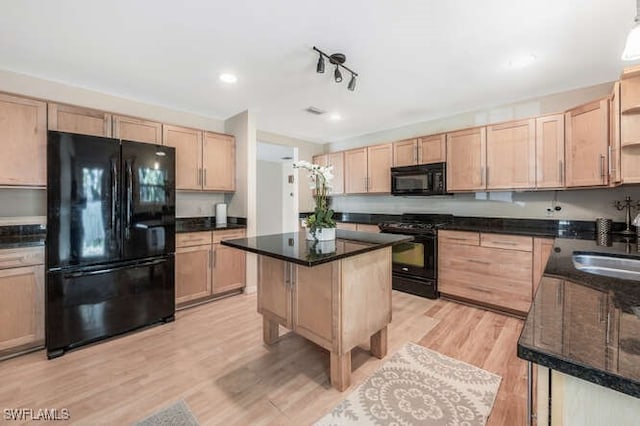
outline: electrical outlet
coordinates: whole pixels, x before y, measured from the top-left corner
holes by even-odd
[[[547,208],[545,213],[546,217],[553,217],[554,215],[554,209],[550,208]]]

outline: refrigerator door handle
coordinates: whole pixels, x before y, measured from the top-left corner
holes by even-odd
[[[111,228],[113,233],[115,234],[117,225],[116,224],[116,202],[118,195],[118,190],[117,167],[116,162],[112,158],[111,163],[111,175],[112,185],[111,208]]]
[[[64,278],[76,278],[90,276],[105,274],[121,270],[129,269],[137,267],[153,266],[167,261],[163,258],[161,259],[157,259],[145,262],[135,263],[133,264],[129,263],[125,265],[106,269],[99,269],[90,271],[86,271],[76,272],[64,274]]]
[[[125,161],[126,172],[127,176],[126,199],[126,204],[125,233],[125,237],[128,241],[130,238],[131,217],[132,209],[132,199],[133,195],[132,180],[132,169],[130,161]]]

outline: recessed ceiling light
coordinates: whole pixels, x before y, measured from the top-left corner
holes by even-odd
[[[534,55],[523,55],[516,57],[512,58],[508,63],[508,67],[515,69],[524,68],[533,64],[538,58]]]
[[[342,119],[342,116],[340,114],[336,113],[332,113],[329,117],[330,120],[334,121],[338,121]]]
[[[219,78],[221,82],[232,84],[237,82],[237,78],[236,75],[229,73],[223,73],[221,74],[220,74]]]

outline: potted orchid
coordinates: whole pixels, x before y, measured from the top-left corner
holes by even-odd
[[[328,207],[328,195],[331,189],[331,181],[334,177],[332,173],[333,166],[321,166],[304,161],[300,161],[293,164],[293,168],[306,169],[309,173],[309,187],[314,191],[315,207],[314,212],[305,219],[308,240],[326,241],[335,239],[335,232],[336,224],[333,218],[334,211]]]

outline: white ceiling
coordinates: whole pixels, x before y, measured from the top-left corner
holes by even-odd
[[[387,128],[617,79],[623,65],[619,58],[635,13],[635,0],[340,0],[307,1],[295,0],[264,1],[250,0],[212,1],[128,0],[93,1],[79,0],[0,0],[0,68],[146,102],[223,119],[249,108],[257,111],[259,129],[325,143]],[[317,57],[311,49],[314,44],[329,53],[338,51],[347,55],[347,64],[361,75],[356,92],[347,91],[348,76],[340,85],[332,82],[332,68],[328,66],[324,75],[315,73]],[[505,64],[516,56],[534,54],[538,59],[531,67],[515,70]],[[314,116],[302,111],[310,105],[342,115],[342,121],[332,122],[326,116]],[[220,72],[232,72],[238,75],[238,84],[227,86],[217,80]]]

